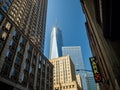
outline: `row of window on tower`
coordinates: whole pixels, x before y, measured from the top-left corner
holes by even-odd
[[[1,58],[3,62],[2,67],[0,71],[0,76],[1,76],[8,79],[13,81],[14,82],[18,82],[22,85],[26,87],[29,86],[29,88],[33,88],[34,82],[36,81],[34,81],[36,77],[35,76],[37,73],[37,84],[36,86],[37,90],[41,87],[42,88],[44,89],[45,87],[45,83],[47,83],[47,87],[51,86],[52,89],[52,70],[52,66],[43,55],[42,53],[35,48],[34,47],[34,46],[26,37],[22,32],[15,27],[12,23],[7,20],[7,18],[4,19],[4,17],[0,12],[0,58]],[[45,78],[47,77],[47,82],[45,82]],[[37,69],[36,67],[37,64]]]

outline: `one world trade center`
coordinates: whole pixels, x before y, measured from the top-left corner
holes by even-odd
[[[57,58],[61,56],[62,56],[62,45],[63,47],[62,38],[62,33],[60,29],[56,26],[54,26],[51,33],[51,37],[50,41],[51,39],[50,44],[50,50],[49,59]]]

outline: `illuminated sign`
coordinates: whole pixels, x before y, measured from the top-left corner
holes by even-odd
[[[97,82],[102,82],[102,77],[99,71],[99,69],[96,62],[96,58],[95,57],[91,57],[90,59],[89,57],[93,71],[94,77],[96,82],[99,83]]]

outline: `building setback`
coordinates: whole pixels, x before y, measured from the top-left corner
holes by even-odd
[[[76,80],[75,70],[73,62],[71,60],[69,55],[65,56],[57,58],[52,59],[49,61],[53,64],[54,68],[53,73],[54,79],[53,77],[54,81],[54,90],[82,90],[82,87],[79,86]]]
[[[100,90],[120,90],[120,54],[120,40],[119,25],[116,24],[116,21],[119,20],[119,14],[115,12],[119,7],[119,5],[116,9],[115,6],[113,9],[113,1],[111,0],[80,0],[81,2],[82,7],[86,17],[86,23],[85,23],[88,35],[89,40],[93,55],[94,56],[96,60],[97,66],[99,69],[102,77],[102,81],[98,83],[100,88]],[[114,25],[112,24],[115,23]],[[114,21],[113,19],[114,17]]]
[[[43,54],[44,46],[45,28],[46,18],[47,4],[47,0],[0,0],[0,88],[3,88],[7,90],[53,90],[53,66]]]

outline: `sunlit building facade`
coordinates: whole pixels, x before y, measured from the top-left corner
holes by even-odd
[[[53,75],[54,83],[53,81],[54,85],[54,90],[82,90],[82,87],[80,87],[76,80],[75,68],[73,63],[69,55],[65,56],[64,56],[57,58],[51,59],[50,61],[53,65],[54,66]]]
[[[85,22],[87,32],[90,45],[93,55],[96,59],[97,64],[96,64],[100,71],[102,78],[102,79],[100,83],[98,82],[100,89],[101,90],[120,90],[120,40],[119,25],[116,24],[116,21],[119,20],[120,16],[118,12],[116,10],[120,7],[118,4],[117,8],[114,4],[114,2],[118,3],[118,2],[111,0],[80,0],[82,7],[84,13],[86,18],[86,24]]]
[[[53,90],[53,66],[43,54],[44,44],[45,28],[46,18],[47,4],[47,0],[0,0],[0,88],[4,88],[6,90]]]
[[[83,90],[82,79],[80,75],[81,74],[76,74],[76,80],[78,84],[82,89]]]
[[[43,51],[44,47],[45,30],[46,19],[47,5],[47,0],[0,0],[0,4],[1,14],[0,16],[2,21],[4,22],[6,21],[2,20],[2,17],[7,16],[5,17],[9,17],[7,19],[11,20],[13,24],[14,23],[21,31],[22,32],[42,51]]]
[[[62,39],[62,33],[60,29],[56,26],[54,27],[53,28],[51,33],[50,44],[50,50],[49,59],[57,58],[61,56],[62,56],[62,44],[63,46]]]

